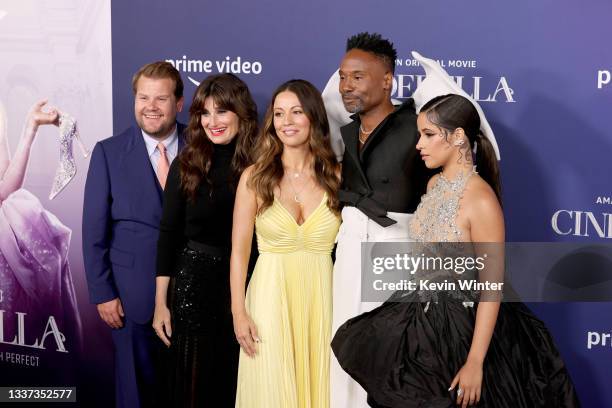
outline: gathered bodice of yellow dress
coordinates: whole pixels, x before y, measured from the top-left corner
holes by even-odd
[[[274,199],[273,204],[256,217],[256,230],[259,253],[291,253],[300,251],[324,254],[331,254],[340,223],[340,218],[327,205],[327,195],[325,194],[319,205],[306,219],[300,226],[291,214],[281,203],[278,199]]]

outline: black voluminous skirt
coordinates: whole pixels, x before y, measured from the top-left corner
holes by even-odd
[[[446,299],[437,303],[401,302],[387,302],[372,311],[353,318],[340,327],[332,341],[332,348],[340,364],[368,393],[368,402],[373,408],[441,408],[454,407],[454,396],[448,390],[453,378],[466,361],[474,331],[477,303],[471,308],[456,300]],[[483,383],[479,407],[505,408],[580,407],[575,390],[564,363],[545,325],[523,303],[502,303],[493,337],[483,367]]]
[[[235,402],[239,347],[234,335],[229,284],[229,250],[190,243],[181,254],[179,267],[171,282],[169,290],[169,299],[172,321],[171,347],[162,353],[160,366],[161,382],[158,405],[166,407],[203,407],[234,408]]]

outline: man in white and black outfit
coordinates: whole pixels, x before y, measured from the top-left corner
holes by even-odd
[[[378,34],[360,33],[348,39],[346,51],[339,70],[339,89],[344,107],[351,115],[352,122],[341,128],[341,136],[345,147],[342,163],[342,184],[339,198],[344,205],[333,276],[333,334],[346,320],[373,309],[381,303],[363,302],[361,298],[361,242],[408,241],[408,222],[425,190],[428,173],[415,147],[418,140],[414,102],[410,99],[395,107],[391,99],[394,72],[397,53],[392,44]],[[333,356],[331,366],[331,408],[358,408],[367,407],[366,392],[344,372]]]

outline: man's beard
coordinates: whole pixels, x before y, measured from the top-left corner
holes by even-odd
[[[350,107],[350,108],[345,105],[345,108],[349,113],[354,114],[358,114],[362,113],[363,109],[363,105],[362,104],[358,104]]]
[[[153,128],[147,129],[143,121],[139,119],[137,123],[142,130],[148,135],[156,139],[162,138],[168,135],[173,131],[176,124],[175,122],[167,123],[163,123],[157,128]]]
[[[143,128],[148,135],[152,137],[157,139],[162,138],[170,134],[171,132],[174,128],[174,124],[170,125],[162,126],[160,128],[155,130],[155,131],[150,132]]]
[[[342,100],[345,108],[349,113],[354,114],[358,114],[362,112],[364,107],[363,100],[359,97],[350,95],[353,99],[356,102],[348,106],[344,99],[344,95],[341,96],[343,96]]]

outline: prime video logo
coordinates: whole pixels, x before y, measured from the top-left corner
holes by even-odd
[[[233,59],[228,56],[223,59],[216,60],[200,59],[190,59],[184,54],[181,59],[177,59],[173,58],[164,60],[171,64],[179,71],[185,73],[207,74],[216,73],[251,74],[260,75],[263,69],[263,64],[258,61],[250,61],[244,60],[239,56]],[[189,81],[199,87],[200,81],[188,76]]]
[[[597,89],[601,89],[605,86],[609,85],[612,79],[612,72],[609,70],[599,70],[597,76]]]
[[[587,334],[587,349],[591,350],[594,346],[607,347],[612,347],[612,333],[602,333],[589,331]]]

